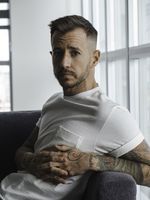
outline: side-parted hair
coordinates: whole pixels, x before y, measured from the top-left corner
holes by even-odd
[[[51,40],[54,34],[55,33],[59,33],[63,35],[68,32],[73,30],[77,28],[82,28],[85,32],[88,37],[90,37],[96,41],[97,41],[97,31],[90,22],[83,17],[78,15],[69,15],[57,19],[53,21],[49,24],[51,35]]]

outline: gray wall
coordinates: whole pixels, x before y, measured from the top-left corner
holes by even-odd
[[[51,59],[49,52],[50,48],[49,35],[49,30],[48,25],[50,21],[58,17],[63,16],[69,14],[81,14],[81,0],[11,0],[11,32],[12,42],[11,46],[12,54],[12,68],[13,90],[13,110],[27,110],[40,109],[47,98],[57,91],[61,91],[61,88],[58,84],[53,75]]]

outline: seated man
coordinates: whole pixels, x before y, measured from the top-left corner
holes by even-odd
[[[51,31],[52,52],[51,52],[55,76],[62,87],[64,93],[57,93],[50,97],[43,107],[41,116],[34,129],[31,135],[23,145],[18,150],[16,154],[16,162],[20,171],[8,175],[1,183],[1,188],[0,192],[4,200],[57,200],[68,199],[75,200],[80,199],[85,189],[89,177],[92,171],[112,171],[123,172],[132,175],[138,185],[150,186],[150,149],[145,141],[143,136],[128,110],[122,107],[105,96],[96,82],[94,77],[95,67],[99,61],[100,54],[99,50],[96,50],[97,32],[90,22],[80,16],[72,15],[74,16],[66,16],[52,21],[50,25]]]

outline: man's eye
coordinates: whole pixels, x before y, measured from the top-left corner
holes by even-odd
[[[80,52],[76,51],[72,50],[74,51],[71,51],[71,56],[74,57],[80,54]]]
[[[63,52],[60,50],[55,50],[54,52],[53,50],[53,55],[56,56],[61,56]]]

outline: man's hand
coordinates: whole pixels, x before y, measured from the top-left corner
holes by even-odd
[[[90,170],[90,153],[81,152],[80,150],[76,148],[72,148],[64,145],[56,145],[57,152],[54,157],[53,158],[55,161],[55,156],[58,158],[56,162],[60,162],[56,165],[62,170],[63,170],[67,171],[69,176],[72,176],[82,174],[88,170]],[[60,154],[62,159],[63,160],[59,160],[59,157],[56,156]],[[50,163],[53,164],[53,163],[54,162]]]
[[[136,180],[137,184],[144,185],[150,187],[150,148],[146,143],[144,140],[142,143],[138,145],[135,149],[126,154],[121,158],[117,158],[104,154],[106,155],[100,155],[93,153],[85,153],[75,148],[73,148],[67,149],[67,147],[63,145],[57,145],[56,148],[58,152],[62,153],[62,155],[63,161],[60,162],[58,158],[58,168],[67,171],[69,176],[81,174],[87,171],[87,170],[100,171],[112,171],[123,172],[132,175],[135,180]]]
[[[29,172],[39,178],[40,178],[45,181],[48,181],[56,183],[60,182],[64,183],[69,173],[61,168],[60,169],[60,165],[64,160],[63,153],[59,152],[54,148],[53,147],[53,151],[51,150],[46,150],[36,153],[28,153],[28,152],[24,154],[23,162],[21,163],[25,166],[21,166],[24,168]]]

